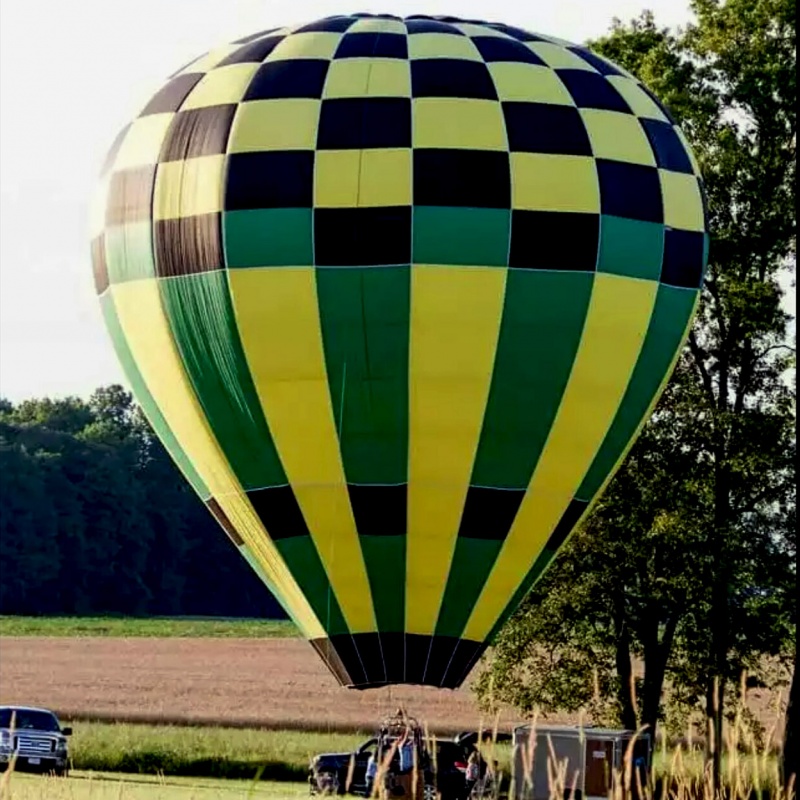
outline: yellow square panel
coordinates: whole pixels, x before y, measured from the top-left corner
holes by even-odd
[[[132,123],[117,153],[113,166],[114,171],[118,170],[153,164],[157,163],[159,154],[169,127],[175,114],[169,111],[168,113],[148,115],[137,119]]]
[[[507,140],[501,104],[494,101],[457,98],[419,98],[413,100],[413,144],[415,148],[450,148],[496,150],[507,150]]]
[[[411,97],[410,69],[407,61],[402,59],[349,58],[331,61],[323,92],[323,99],[367,96],[380,97]]]
[[[472,23],[453,23],[454,26],[468,36],[493,36],[498,38],[502,38],[510,40],[515,40],[511,36],[493,28]]]
[[[512,207],[518,209],[569,212],[600,213],[600,199],[599,182],[594,158],[580,156],[511,152]]]
[[[185,110],[240,102],[254,74],[261,65],[254,63],[239,63],[216,68],[208,72],[204,76],[191,91],[182,105],[181,110]]]
[[[558,68],[571,69],[583,69],[592,72],[598,72],[590,64],[561,45],[548,42],[525,42],[526,46],[538,56],[550,67],[554,69]]]
[[[225,155],[212,155],[159,164],[157,170],[154,191],[153,213],[154,219],[159,220],[193,216],[222,211],[222,181]]]
[[[451,58],[483,61],[477,48],[470,38],[458,34],[438,33],[420,33],[408,35],[408,43],[409,59],[446,58]]]
[[[627,114],[613,111],[596,109],[581,109],[580,113],[588,133],[594,157],[656,167],[656,162],[654,153],[644,130],[637,117]]]
[[[607,79],[623,98],[634,113],[639,117],[667,122],[667,118],[658,106],[636,81],[626,77],[610,75]]]
[[[407,30],[404,24],[399,20],[379,18],[361,18],[348,28],[347,33],[366,32],[407,34]]]
[[[182,70],[179,74],[193,74],[206,72],[218,65],[224,59],[233,52],[244,45],[238,44],[227,44],[209,52],[192,62]]]
[[[563,83],[549,67],[519,62],[492,62],[487,65],[492,76],[500,101],[516,101],[535,102],[575,106],[574,100]]]
[[[703,203],[696,176],[663,170],[659,170],[664,208],[664,220],[666,225],[673,228],[691,231],[704,231]]]
[[[288,36],[281,41],[266,58],[264,62],[302,58],[317,59],[331,59],[342,37],[342,33],[324,32],[303,32]]]
[[[269,150],[315,149],[317,131],[321,100],[306,98],[288,98],[282,99],[250,101],[242,103],[238,106],[232,127],[228,148],[230,153]]]
[[[359,206],[392,206],[412,204],[412,149],[367,149],[362,152]]]
[[[363,207],[412,205],[412,162],[410,149],[367,149],[361,150],[319,151],[316,154],[314,207]]]

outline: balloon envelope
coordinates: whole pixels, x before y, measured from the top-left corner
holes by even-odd
[[[108,329],[135,395],[170,454],[217,520],[343,685],[363,687],[395,682],[457,687],[612,475],[663,387],[683,341],[701,286],[707,250],[706,215],[697,164],[673,119],[637,79],[585,48],[499,24],[440,18],[352,15],[255,34],[210,52],[174,75],[118,137],[104,167],[93,222],[92,250],[96,283]]]

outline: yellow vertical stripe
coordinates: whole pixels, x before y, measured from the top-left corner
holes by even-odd
[[[281,267],[230,271],[229,278],[235,313],[246,358],[278,453],[351,633],[377,631],[368,577],[348,495],[331,401],[324,356],[314,267]]]
[[[465,638],[483,641],[538,555],[573,497],[602,442],[624,395],[648,328],[658,287],[657,283],[607,274],[597,274],[581,342],[565,392],[545,447],[513,525],[468,622],[464,634]]]
[[[211,493],[263,567],[265,572],[291,608],[304,634],[309,638],[325,637],[324,629],[305,599],[249,502],[212,433],[187,377],[164,313],[157,280],[143,280],[114,285],[111,291],[119,321],[142,377],[169,427]]]
[[[409,463],[406,596],[406,631],[423,635],[433,634],[446,584],[483,421],[492,374],[505,294],[506,270],[499,268],[413,265],[412,270],[411,299],[409,389]]]

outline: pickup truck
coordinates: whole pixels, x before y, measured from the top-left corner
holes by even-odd
[[[47,709],[18,706],[0,706],[0,772],[5,771],[13,760],[15,770],[50,772],[63,777],[69,770],[67,737],[72,733],[71,727],[62,727],[56,715]]]

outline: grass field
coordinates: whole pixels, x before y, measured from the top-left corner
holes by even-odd
[[[0,616],[0,636],[95,637],[179,637],[226,638],[235,637],[252,638],[295,637],[300,635],[291,621],[242,619],[164,618],[94,617],[34,617]]]
[[[90,723],[76,722],[70,746],[74,768],[85,771],[207,776],[223,778],[252,779],[260,770],[264,778],[285,781],[304,780],[311,756],[321,752],[349,752],[368,737],[356,735],[203,727],[188,727]]]
[[[68,779],[61,779],[14,773],[4,786],[0,781],[0,800],[249,800],[308,797],[308,786],[304,783],[279,783],[243,781],[227,781],[203,779],[190,779],[81,773],[76,773]]]

